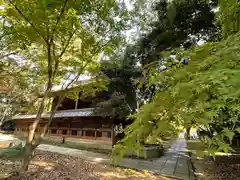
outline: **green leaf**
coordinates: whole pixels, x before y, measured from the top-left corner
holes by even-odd
[[[208,149],[208,153],[215,158],[217,150],[218,149],[212,147]]]
[[[202,150],[196,150],[196,156],[200,158],[202,158],[207,154]]]
[[[229,153],[228,152],[229,145],[225,143],[223,143],[219,144],[218,152],[219,151],[223,150],[225,153]]]
[[[175,4],[170,4],[168,8],[168,17],[170,22],[173,23],[175,18],[176,18],[176,8]]]
[[[152,121],[148,121],[148,123],[153,124],[155,123]]]
[[[137,89],[141,89],[143,87],[143,83],[141,82],[139,82],[137,87],[139,88]]]
[[[240,127],[239,127],[235,129],[239,134],[240,132]]]
[[[237,117],[233,117],[229,119],[231,120],[229,121],[233,121],[231,122],[235,123],[239,120],[238,119]]]
[[[104,49],[104,51],[108,53],[112,52],[112,50],[113,50],[111,46],[105,46]]]
[[[234,132],[229,130],[230,129],[224,128],[223,132],[222,130],[222,135],[226,137],[228,137],[229,141],[232,142],[232,140],[235,134]]]

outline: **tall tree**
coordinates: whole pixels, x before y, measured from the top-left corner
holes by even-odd
[[[1,99],[0,108],[0,114],[1,116],[0,123],[11,118],[11,116],[17,113],[24,112],[34,111],[33,107],[34,107],[33,103],[36,98],[37,98],[35,92],[34,94],[35,87],[35,83],[31,80],[33,77],[36,78],[37,74],[36,72],[32,72],[28,70],[29,66],[23,66],[19,65],[14,59],[7,58],[9,59],[3,59],[0,63],[0,75],[1,79],[0,84],[1,87],[6,87],[7,91],[0,92]]]
[[[21,50],[21,55],[18,59],[26,59],[30,60],[32,65],[37,68],[43,79],[47,82],[43,93],[43,97],[38,108],[36,119],[31,126],[24,150],[24,162],[21,170],[26,170],[31,157],[32,152],[35,147],[33,139],[36,128],[41,120],[41,116],[44,110],[44,105],[48,95],[54,84],[63,84],[64,80],[68,80],[71,75],[75,75],[74,79],[70,81],[66,87],[75,82],[81,74],[95,72],[98,68],[100,64],[98,62],[100,53],[104,51],[104,46],[109,46],[113,49],[121,39],[118,32],[121,28],[122,21],[116,22],[114,17],[122,17],[125,12],[124,6],[114,1],[109,0],[95,1],[51,0],[50,1],[40,0],[23,1],[17,0],[9,0],[1,2],[4,7],[1,11],[5,24],[4,30],[10,34],[9,39],[16,44],[22,45],[14,48]]]
[[[230,35],[234,34],[239,31],[240,27],[239,4],[240,6],[239,1],[229,0],[220,0],[219,2],[220,10],[218,13],[218,19],[220,23],[222,26],[222,34],[224,38],[226,38]]]
[[[149,33],[145,33],[139,42],[139,49],[138,54],[140,58],[141,62],[143,66],[147,65],[152,62],[161,60],[159,54],[160,52],[165,50],[182,46],[187,48],[194,44],[200,40],[212,40],[216,39],[219,32],[218,25],[215,19],[215,14],[213,9],[217,7],[217,3],[215,1],[187,0],[173,0],[175,1],[160,0],[155,6],[153,10],[157,12],[157,20],[151,25],[152,29]]]
[[[177,49],[186,49],[197,44],[197,42],[211,41],[215,41],[219,39],[221,35],[219,24],[215,17],[215,8],[218,6],[217,1],[185,0],[178,1],[180,0],[169,1],[165,0],[155,1],[150,1],[135,3],[136,9],[146,8],[140,14],[139,21],[146,26],[148,27],[139,32],[141,38],[134,44],[132,54],[136,62],[140,62],[142,66],[143,74],[146,78],[142,78],[139,84],[139,92],[142,105],[145,101],[149,101],[157,89],[165,88],[156,84],[151,84],[151,80],[147,74],[155,73],[155,69],[152,71],[150,70],[153,66],[160,71],[170,67],[176,67],[175,64],[169,57],[163,56],[163,52],[167,50],[169,56],[176,55]],[[187,64],[187,58],[183,59],[175,59],[176,61],[180,60]],[[150,16],[146,16],[145,10],[147,9]],[[168,52],[172,51],[172,55]],[[166,64],[168,60],[170,63]],[[150,82],[151,86],[148,86]],[[144,21],[148,22],[143,23]]]
[[[118,52],[117,54],[110,56],[111,60],[104,62],[102,62],[103,66],[102,71],[110,80],[108,87],[108,91],[112,94],[108,100],[97,103],[97,110],[100,114],[109,116],[109,115],[113,118],[122,119],[126,119],[127,115],[133,112],[137,109],[137,100],[136,83],[136,79],[141,77],[142,75],[141,69],[137,67],[135,59],[134,54],[132,54],[132,48],[129,44],[126,49],[124,54]]]
[[[154,78],[156,82],[167,86],[163,89],[157,91],[154,96],[152,101],[141,107],[140,111],[134,115],[135,119],[134,123],[125,130],[126,136],[123,140],[123,146],[118,145],[114,152],[119,153],[119,148],[123,148],[123,150],[133,149],[137,149],[141,148],[141,142],[143,138],[145,142],[150,137],[156,140],[163,134],[173,133],[177,133],[189,124],[194,124],[198,126],[210,126],[214,132],[203,142],[207,149],[209,154],[214,155],[218,151],[222,151],[227,152],[232,151],[231,144],[234,137],[240,133],[239,120],[239,81],[236,79],[239,79],[239,45],[238,41],[240,37],[239,31],[233,32],[227,38],[215,43],[207,43],[203,46],[188,50],[181,53],[180,57],[190,56],[189,65],[184,65],[180,61],[177,68],[170,68],[157,74]],[[231,13],[234,17],[239,16],[235,9],[229,8],[227,14]],[[229,23],[223,23],[223,29],[229,27]],[[220,9],[223,17],[226,10],[224,6],[224,10]],[[230,29],[233,28],[235,23],[231,23]],[[233,2],[235,7],[235,1]]]

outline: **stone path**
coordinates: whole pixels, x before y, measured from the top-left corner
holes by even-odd
[[[185,152],[186,148],[186,144],[184,138],[180,138],[174,142],[168,152],[165,153],[165,155],[157,159],[151,160],[143,160],[139,159],[123,158],[118,165],[123,167],[135,169],[140,170],[147,170],[159,174],[166,176],[174,177],[185,180],[195,180],[192,166],[187,153]],[[101,163],[108,164],[112,163],[108,155],[86,151],[54,146],[50,145],[43,144],[38,147],[39,150],[51,151],[52,152],[79,157],[86,160]]]
[[[189,179],[190,180],[195,179],[194,176],[193,168],[188,154],[186,151],[186,143],[184,139],[182,138],[180,138],[174,142],[169,150],[163,157],[164,158],[158,158],[156,166],[157,165],[161,167],[159,171],[160,171],[160,174],[170,176],[177,177],[185,180]],[[164,159],[165,157],[165,161]]]
[[[185,180],[194,180],[193,168],[188,155],[186,152],[186,143],[183,137],[179,137],[172,145],[170,149],[161,157],[157,159],[151,160],[134,159],[128,158],[123,158],[118,165],[123,167],[140,170],[147,170],[160,175],[172,177]],[[37,149],[45,151],[55,152],[60,154],[69,155],[77,157],[90,161],[98,163],[110,164],[112,163],[109,156],[106,154],[96,153],[88,151],[74,149],[44,144],[41,144]],[[0,133],[0,142],[2,135]]]

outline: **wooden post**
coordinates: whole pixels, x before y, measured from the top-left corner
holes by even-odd
[[[77,137],[78,136],[82,137],[82,130],[78,130],[80,131],[77,130]]]
[[[75,103],[75,111],[77,109],[78,105],[78,98]]]
[[[94,131],[95,139],[97,139],[97,131],[96,130]]]
[[[114,127],[114,123],[113,121],[112,126],[111,136],[112,142],[112,149],[114,147],[115,143],[115,138]]]
[[[72,120],[69,119],[69,123],[71,124],[68,125],[68,129],[67,132],[68,130],[67,135],[70,136],[71,136],[71,126]]]

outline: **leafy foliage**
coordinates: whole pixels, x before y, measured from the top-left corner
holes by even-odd
[[[155,61],[160,61],[161,59],[159,55],[163,50],[173,49],[181,46],[186,48],[190,47],[200,40],[214,40],[218,38],[219,29],[215,19],[215,13],[211,10],[217,6],[216,1],[186,0],[177,0],[171,1],[161,0],[155,5],[154,9],[157,13],[158,20],[152,24],[151,28],[152,28],[151,32],[144,35],[139,42],[138,55],[142,64],[145,66]]]
[[[7,34],[6,43],[15,45],[5,49],[10,52],[13,49],[19,52],[13,59],[17,62],[25,64],[29,61],[30,67],[41,76],[43,84],[43,95],[38,108],[36,118],[30,129],[26,144],[24,148],[25,155],[22,170],[26,170],[31,156],[31,153],[38,144],[33,142],[34,134],[38,124],[41,120],[41,116],[45,109],[47,97],[54,85],[61,85],[63,90],[75,84],[83,74],[97,74],[100,70],[101,65],[99,62],[101,54],[106,54],[114,50],[121,41],[122,37],[120,32],[122,28],[125,28],[123,22],[128,21],[126,9],[123,2],[123,4],[113,0],[92,1],[58,0],[32,0],[28,1],[16,0],[1,1],[1,18],[3,21],[3,27],[2,31]],[[54,115],[54,110],[47,125],[49,126]],[[37,84],[37,88],[40,89],[41,84]],[[34,78],[30,77],[29,80],[34,81]],[[115,19],[120,17],[119,22]],[[46,128],[44,128],[43,132],[46,132]]]
[[[146,140],[150,135],[156,139],[167,132],[179,132],[182,127],[186,127],[190,124],[201,125],[207,125],[219,123],[222,127],[217,130],[213,130],[216,132],[211,139],[209,138],[206,139],[207,146],[210,154],[214,155],[216,151],[222,151],[226,152],[231,151],[230,145],[233,138],[239,127],[238,123],[228,125],[224,124],[224,118],[221,114],[225,109],[229,112],[227,120],[231,119],[234,122],[239,119],[239,71],[239,47],[240,33],[230,36],[227,40],[217,43],[206,43],[205,45],[187,53],[191,58],[189,65],[180,67],[176,69],[171,68],[158,74],[157,80],[161,83],[170,85],[165,90],[157,92],[151,102],[141,107],[139,113],[135,114],[136,121],[125,130],[126,136],[123,141],[127,148],[137,148],[141,147],[141,139]],[[182,53],[182,56],[187,55]]]
[[[101,65],[99,61],[101,53],[105,54],[110,53],[109,48],[112,52],[121,41],[122,37],[120,31],[125,28],[123,21],[125,22],[129,21],[126,9],[123,4],[113,1],[74,1],[70,0],[56,1],[22,1],[15,0],[11,1],[0,1],[4,7],[1,11],[4,43],[12,46],[7,46],[3,51],[12,53],[13,49],[19,53],[11,59],[19,64],[28,67],[28,71],[42,78],[36,80],[36,76],[29,76],[27,80],[33,82],[37,93],[42,93],[46,89],[50,90],[53,85],[60,85],[63,89],[73,84],[77,84],[79,78],[82,74],[86,74],[94,76],[99,73]],[[115,17],[120,17],[120,20],[116,20]],[[30,96],[30,91],[25,94]],[[27,8],[31,5],[31,9]]]
[[[110,62],[102,62],[103,67],[102,70],[105,75],[109,78],[108,91],[110,95],[109,99],[104,100],[96,105],[96,112],[102,116],[110,116],[113,118],[121,119],[125,119],[130,113],[134,112],[137,108],[137,99],[136,84],[135,80],[142,76],[141,69],[136,67],[135,58],[131,56],[133,55],[131,47],[128,47],[125,51],[125,55],[114,54]]]
[[[145,8],[143,11],[139,12],[140,23],[141,25],[143,20],[148,22],[142,23],[150,29],[141,31],[141,38],[133,45],[129,48],[132,51],[130,56],[133,60],[133,61],[141,63],[144,77],[141,78],[141,81],[138,85],[138,93],[140,105],[150,100],[156,91],[165,87],[157,83],[153,84],[151,78],[149,78],[148,74],[155,73],[155,69],[153,72],[149,69],[154,65],[160,71],[161,71],[168,67],[176,68],[180,65],[162,53],[163,51],[167,51],[169,56],[176,53],[177,49],[185,50],[200,41],[214,41],[219,39],[220,31],[219,25],[215,18],[215,12],[212,10],[217,7],[217,1],[185,0],[175,0],[173,1],[162,0],[158,1],[142,1],[136,4],[135,2],[136,8]],[[184,60],[185,62],[179,64],[187,64],[187,59],[180,59],[180,61]],[[151,19],[144,12],[147,11]],[[178,56],[175,60],[179,60]],[[176,51],[170,53],[170,51]],[[153,85],[149,86],[149,83]]]
[[[240,5],[239,1],[231,0],[221,0],[219,4],[220,6],[220,11],[218,14],[218,19],[222,26],[222,31],[224,39],[230,35],[234,34],[240,30],[240,22],[239,9],[239,5]]]
[[[19,113],[33,112],[36,111],[36,104],[33,103],[37,101],[37,97],[35,93],[35,88],[36,82],[31,81],[28,77],[35,77],[36,81],[38,77],[36,73],[33,73],[27,70],[28,66],[19,66],[14,60],[10,59],[5,59],[0,62],[1,74],[0,72],[1,79],[0,86],[7,88],[7,92],[0,92],[0,113],[1,117],[0,122],[2,122],[9,119],[13,115]]]

